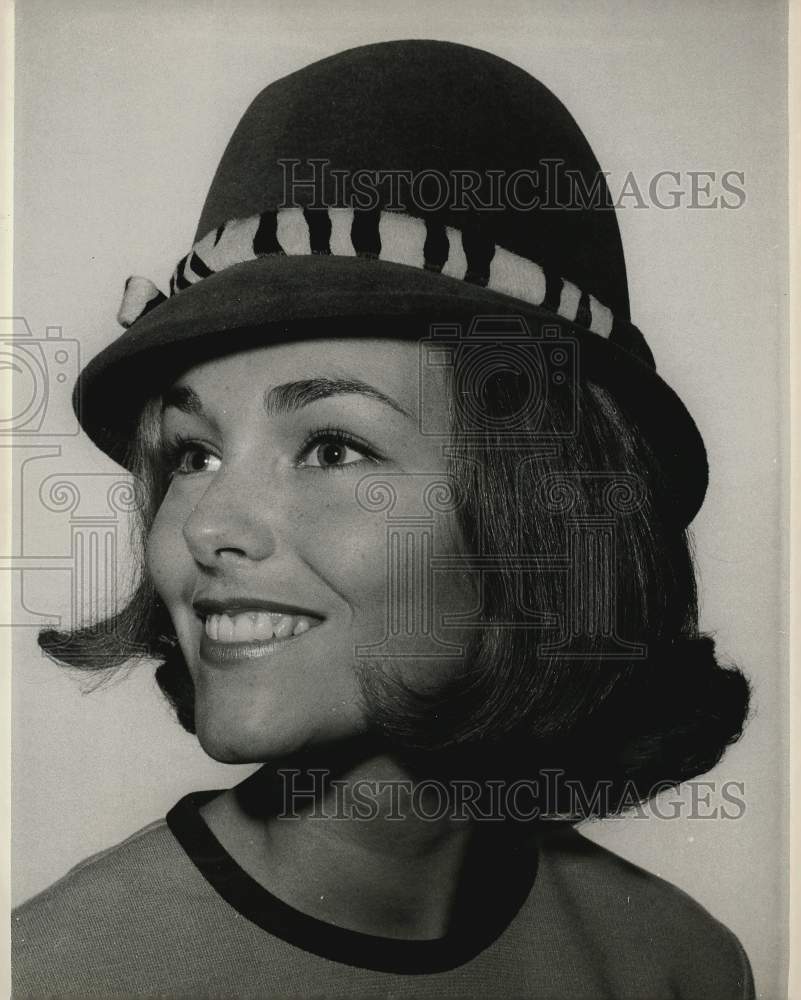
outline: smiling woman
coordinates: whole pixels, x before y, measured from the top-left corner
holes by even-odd
[[[217,761],[264,765],[235,789],[187,795],[162,820],[80,866],[15,912],[15,989],[21,996],[311,996],[753,997],[750,965],[736,937],[678,889],[590,843],[572,828],[580,818],[618,813],[711,768],[742,731],[750,692],[743,674],[717,665],[712,641],[699,633],[694,572],[685,530],[705,496],[707,473],[703,442],[683,404],[657,374],[645,338],[630,321],[625,270],[614,214],[585,208],[563,212],[431,210],[403,196],[403,207],[342,205],[340,189],[308,192],[308,204],[287,207],[278,183],[286,157],[327,158],[342,171],[385,162],[412,175],[472,164],[479,178],[562,154],[588,180],[600,170],[586,141],[562,105],[538,81],[493,55],[449,43],[414,41],[372,45],[342,53],[271,85],[255,99],[231,140],[209,194],[193,248],[177,266],[168,298],[143,278],[129,280],[120,314],[127,331],[83,370],[75,395],[83,426],[96,443],[135,475],[143,550],[137,592],[111,619],[71,633],[44,632],[39,641],[51,657],[84,669],[111,668],[135,656],[158,659],[157,679],[184,726]],[[449,82],[476,81],[475,120],[467,128]]]

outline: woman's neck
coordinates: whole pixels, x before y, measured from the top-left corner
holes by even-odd
[[[429,939],[445,936],[451,924],[457,893],[464,880],[469,848],[476,841],[474,820],[454,815],[448,804],[446,784],[428,777],[424,782],[387,755],[338,759],[336,769],[314,767],[308,759],[284,762],[279,766],[264,767],[235,788],[213,799],[200,810],[206,823],[234,860],[264,888],[302,912],[345,928],[386,937]]]

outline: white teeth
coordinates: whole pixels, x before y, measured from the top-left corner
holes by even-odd
[[[293,627],[295,624],[295,619],[289,615],[282,615],[278,621],[274,623],[274,633],[277,638],[285,638],[289,636],[293,633]]]
[[[312,627],[311,620],[305,616],[298,616],[262,611],[251,611],[232,614],[210,614],[205,619],[204,627],[207,638],[219,642],[241,642],[268,641],[274,638],[280,640],[303,634]]]
[[[273,625],[271,617],[267,612],[257,612],[254,628],[254,638],[261,641],[268,640],[273,637]]]
[[[248,641],[254,636],[254,622],[250,615],[236,615],[233,619],[233,641]]]

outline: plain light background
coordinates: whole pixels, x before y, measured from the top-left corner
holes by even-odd
[[[22,0],[17,6],[15,310],[39,337],[53,324],[78,341],[83,363],[119,332],[114,319],[126,276],[146,274],[162,286],[189,244],[215,166],[243,110],[263,85],[305,64],[350,46],[388,38],[429,37],[475,44],[521,65],[551,88],[579,122],[615,190],[631,170],[643,187],[660,170],[693,171],[743,171],[746,201],[738,210],[624,208],[619,215],[629,275],[633,319],[646,334],[661,371],[697,419],[709,451],[712,478],[707,500],[693,527],[700,575],[703,627],[715,634],[721,658],[741,665],[755,684],[754,714],[744,738],[707,778],[743,782],[746,811],[740,819],[617,819],[584,829],[590,836],[685,889],[737,933],[752,959],[760,997],[781,997],[786,957],[787,773],[785,558],[786,294],[786,16],[777,0],[586,2],[410,3],[298,3],[98,0]],[[80,859],[159,817],[189,789],[234,785],[248,770],[213,763],[172,719],[145,664],[91,694],[72,675],[39,656],[32,627],[14,631],[13,756],[14,779],[13,888],[17,903],[45,887]],[[61,454],[28,464],[15,507],[27,552],[46,559],[69,552],[68,522],[37,500],[42,477],[83,475],[83,492],[100,496],[114,467],[82,437],[61,438]],[[68,614],[63,574],[43,568],[25,575],[25,605],[42,613]],[[68,395],[55,389],[50,411],[69,421]]]

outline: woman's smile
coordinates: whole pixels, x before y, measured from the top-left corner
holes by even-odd
[[[233,615],[225,614],[213,614],[204,619],[205,635],[211,641],[222,644],[263,642],[274,639],[278,641],[303,634],[312,627],[311,620],[305,616],[273,615],[266,612],[255,611],[251,612],[240,612]]]
[[[200,660],[204,663],[214,665],[231,665],[244,661],[258,660],[284,650],[308,633],[313,626],[307,618],[294,619],[284,615],[278,622],[273,622],[268,614],[260,612],[251,614],[241,614],[232,619],[225,615],[213,615],[205,621],[199,649]]]
[[[210,662],[234,662],[239,658],[245,659],[268,654],[291,639],[298,637],[322,624],[323,617],[306,610],[295,609],[270,602],[241,598],[225,601],[204,597],[193,600],[193,606],[203,626],[200,651],[201,658]]]

